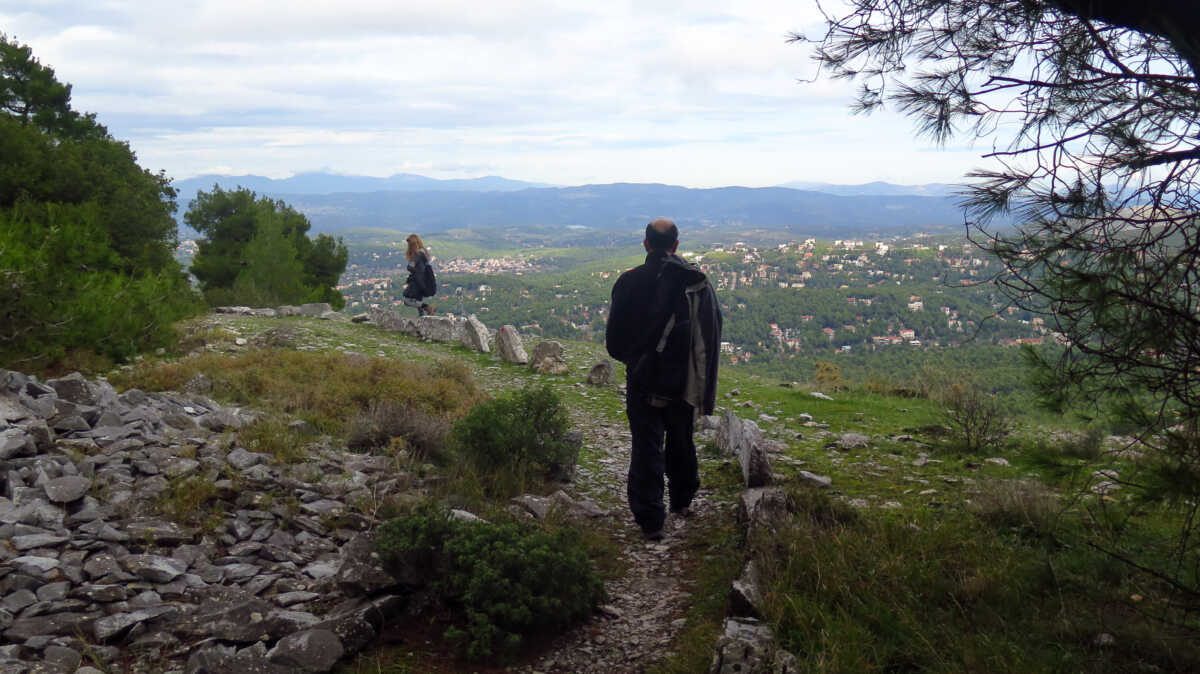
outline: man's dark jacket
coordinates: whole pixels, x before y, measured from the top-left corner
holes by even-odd
[[[722,319],[715,292],[698,266],[687,262],[679,256],[661,251],[652,251],[647,255],[645,263],[623,273],[613,286],[611,306],[606,328],[606,347],[609,355],[627,365],[628,385],[631,390],[644,390],[654,383],[634,381],[632,369],[642,355],[655,347],[665,320],[655,306],[656,291],[659,283],[667,283],[679,288],[705,281],[705,289],[701,296],[699,319],[705,350],[705,379],[700,408],[703,414],[712,414],[715,402]]]

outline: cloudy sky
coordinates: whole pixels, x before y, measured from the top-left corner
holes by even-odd
[[[35,56],[73,86],[74,108],[95,113],[116,137],[130,141],[143,166],[181,179],[207,173],[264,175],[279,178],[306,171],[379,176],[411,172],[441,179],[492,175],[564,185],[615,182],[659,182],[697,187],[774,185],[790,181],[857,183],[879,180],[905,184],[958,181],[986,149],[966,146],[940,149],[912,136],[912,123],[889,112],[865,117],[849,115],[850,85],[818,78],[805,46],[785,44],[789,31],[820,35],[820,15],[813,0],[589,0],[288,0],[0,0],[0,32],[32,48]]]

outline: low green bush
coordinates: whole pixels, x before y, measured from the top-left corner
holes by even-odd
[[[547,470],[552,466],[569,462],[572,446],[566,439],[568,420],[566,409],[557,393],[547,385],[510,392],[478,404],[454,424],[451,434],[452,445],[477,469],[491,474],[506,472],[520,477]]]
[[[408,515],[384,522],[376,533],[376,547],[381,557],[398,577],[411,577],[413,568],[429,573],[429,584],[438,600],[454,617],[452,626],[443,634],[469,660],[507,659],[515,655],[530,636],[551,636],[586,618],[603,596],[603,582],[592,565],[580,533],[566,528],[549,531],[519,524],[453,520],[444,509],[423,505]]]

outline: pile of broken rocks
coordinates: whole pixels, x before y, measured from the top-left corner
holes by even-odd
[[[367,533],[371,500],[422,488],[421,481],[395,470],[390,459],[335,450],[314,441],[307,463],[283,466],[238,444],[236,430],[255,418],[251,411],[220,405],[199,393],[116,392],[111,385],[75,374],[43,382],[18,372],[0,370],[0,673],[111,671],[213,673],[329,672],[340,659],[369,645],[386,621],[406,609],[404,590],[381,568]],[[160,517],[156,504],[191,477],[211,483],[220,493],[204,528],[190,528]]]

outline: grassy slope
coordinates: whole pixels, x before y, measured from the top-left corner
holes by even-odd
[[[1098,467],[1130,471],[1134,466],[1110,455],[1079,451],[1080,440],[1054,439],[1045,427],[1021,427],[1015,439],[981,456],[958,453],[929,432],[941,422],[938,408],[927,399],[890,397],[861,391],[831,391],[835,401],[814,399],[807,386],[789,388],[762,377],[728,369],[721,374],[720,403],[751,420],[765,414],[779,421],[760,420],[767,436],[785,447],[773,465],[794,498],[795,522],[783,535],[738,550],[732,528],[711,532],[704,561],[690,568],[696,603],[676,657],[658,671],[686,672],[705,666],[724,609],[727,584],[747,552],[761,562],[769,583],[767,614],[784,644],[799,655],[805,671],[1198,671],[1200,659],[1188,633],[1156,619],[1179,617],[1165,607],[1171,596],[1163,586],[1090,547],[1088,542],[1140,541],[1124,524],[1140,522],[1138,531],[1167,532],[1174,521],[1156,507],[1136,504],[1118,492],[1073,498]],[[449,359],[469,366],[481,388],[494,392],[534,382],[548,382],[573,410],[573,422],[623,424],[622,402],[615,388],[600,391],[578,384],[603,350],[598,344],[566,342],[571,376],[545,376],[457,346],[425,343],[358,325],[302,319],[209,318],[206,338],[237,352],[232,340],[287,325],[304,349],[357,352],[372,358],[415,363]],[[736,466],[728,462],[707,462],[704,479],[715,498],[733,500],[739,493]],[[810,493],[791,478],[801,469],[833,477],[832,491]],[[836,433],[857,432],[872,437],[869,448],[845,451],[830,446]],[[402,663],[352,671],[406,671]],[[818,426],[803,425],[800,414],[810,414]],[[716,449],[706,445],[700,451],[713,458]]]

